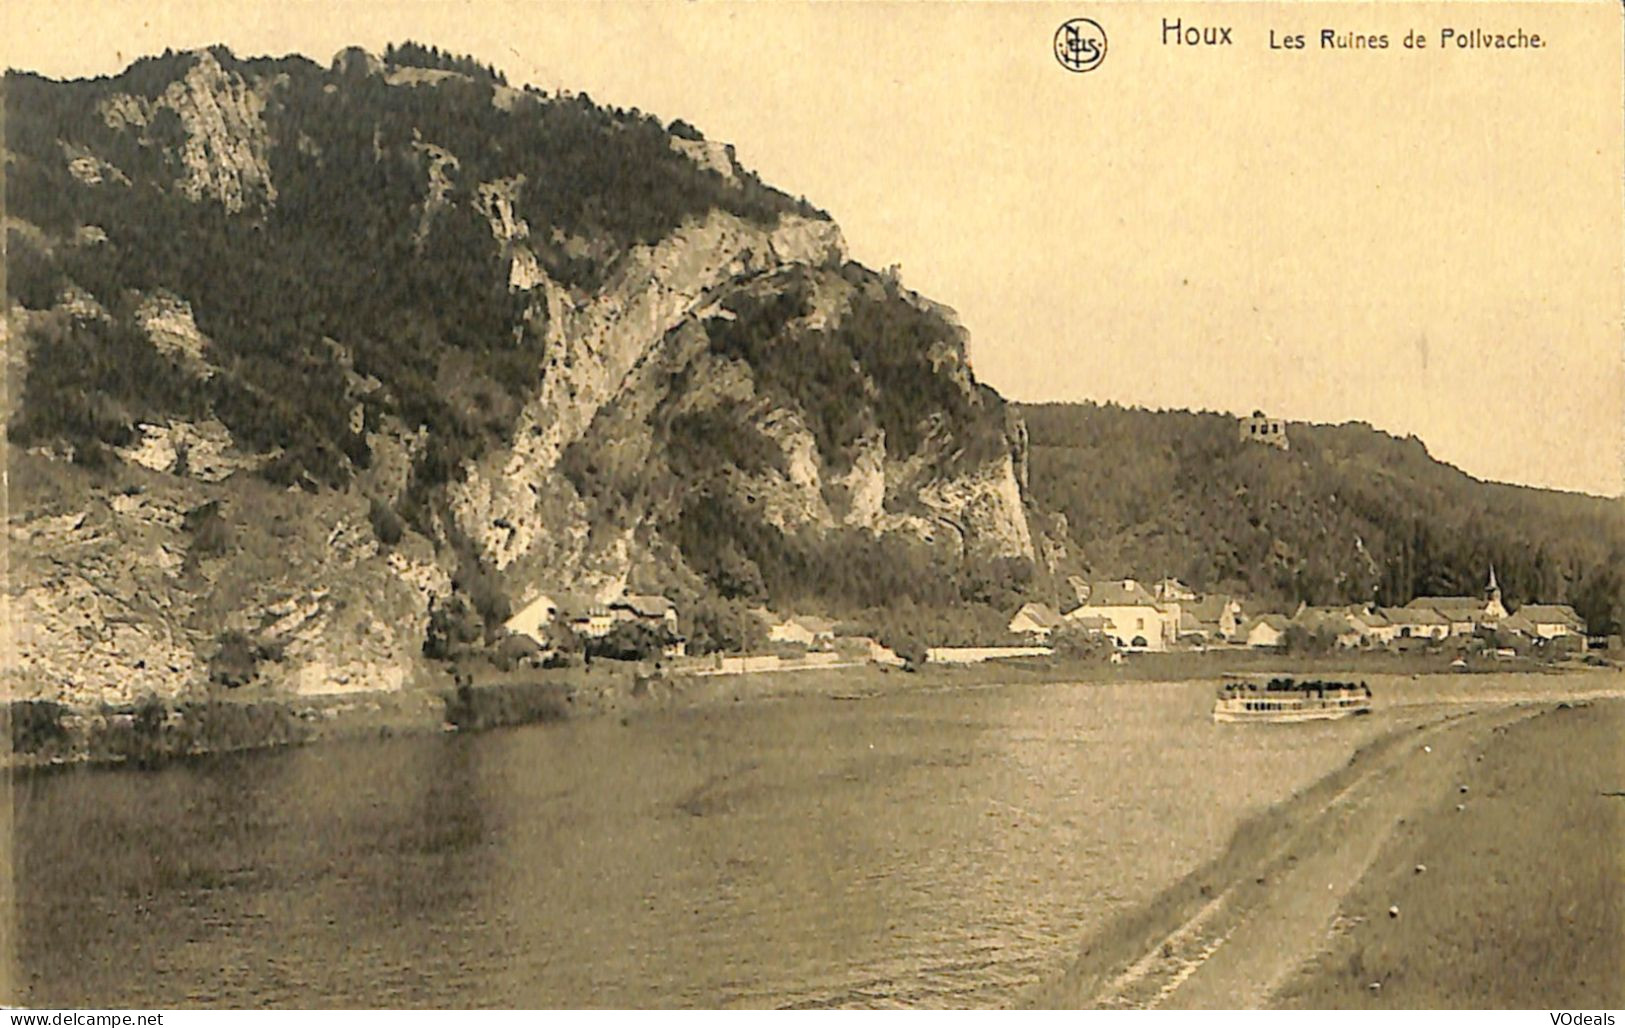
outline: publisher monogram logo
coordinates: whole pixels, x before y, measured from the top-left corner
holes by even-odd
[[[1079,73],[1091,71],[1103,61],[1107,48],[1106,34],[1098,23],[1088,18],[1074,18],[1062,23],[1055,35],[1053,45],[1054,54],[1061,65],[1069,71]]]

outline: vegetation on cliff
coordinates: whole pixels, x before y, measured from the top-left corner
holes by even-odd
[[[429,430],[430,450],[419,465],[431,484],[456,475],[463,461],[502,437],[542,374],[545,309],[509,286],[507,240],[496,239],[480,186],[520,173],[508,219],[528,225],[527,241],[543,269],[565,287],[594,288],[628,247],[662,239],[686,218],[718,208],[766,224],[786,211],[817,213],[745,174],[733,184],[676,152],[663,125],[641,112],[600,107],[588,97],[519,92],[506,108],[493,101],[498,78],[458,74],[426,87],[395,87],[384,76],[321,68],[308,60],[244,61],[217,47],[205,55],[227,75],[243,75],[268,142],[263,160],[275,196],[262,192],[239,214],[170,187],[185,171],[187,131],[171,107],[154,107],[143,126],[122,121],[120,96],[152,99],[197,72],[203,56],[187,53],[142,60],[118,77],[62,84],[15,71],[7,75],[8,212],[54,239],[71,239],[82,225],[98,226],[107,241],[87,246],[41,245],[39,236],[13,230],[9,248],[13,298],[34,309],[50,307],[70,284],[86,291],[113,317],[111,323],[76,318],[61,326],[56,345],[35,348],[14,433],[22,443],[61,439],[86,452],[127,442],[135,422],[212,410],[247,447],[283,452],[266,472],[281,481],[341,485],[371,457],[365,433],[386,413]],[[133,304],[162,290],[189,301],[217,374],[202,382],[149,346],[132,324]],[[94,186],[75,175],[66,153],[91,154],[108,169]],[[349,376],[377,379],[384,388],[358,397]],[[461,72],[467,60],[436,55],[430,65]],[[390,56],[405,64],[421,49],[407,45]],[[366,421],[351,420],[358,400]]]

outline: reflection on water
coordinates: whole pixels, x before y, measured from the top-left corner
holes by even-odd
[[[1385,683],[1376,717],[1288,726],[1213,726],[1209,685],[1022,686],[915,693],[856,702],[802,699],[459,736],[427,737],[202,760],[147,773],[85,769],[19,778],[15,784],[20,974],[31,1005],[438,1006],[998,1005],[1066,965],[1084,934],[1215,854],[1239,819],[1326,774],[1383,729],[1437,714],[1433,703],[1468,696],[1459,680]],[[1517,681],[1476,680],[1471,694],[1524,689]]]

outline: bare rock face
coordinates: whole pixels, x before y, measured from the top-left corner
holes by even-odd
[[[845,474],[834,477],[831,482],[832,506],[841,523],[854,527],[875,528],[882,526],[885,512],[886,480],[885,438],[882,431],[861,441],[851,467]]]
[[[228,212],[236,213],[255,205],[272,206],[277,194],[271,177],[268,154],[270,143],[262,116],[265,106],[265,95],[247,84],[240,74],[224,70],[212,53],[204,49],[182,80],[172,83],[155,102],[119,93],[101,104],[102,115],[109,127],[141,131],[144,141],[159,112],[166,109],[177,114],[186,135],[178,155],[185,170],[175,186],[192,201],[218,201]]]
[[[706,140],[696,140],[674,137],[669,141],[672,148],[687,157],[701,167],[714,172],[730,183],[737,184],[737,169],[729,147],[725,144]]]
[[[513,176],[479,184],[476,203],[489,222],[493,238],[497,241],[509,263],[508,285],[510,292],[528,292],[541,285],[545,275],[533,251],[528,244],[530,229],[527,221],[516,213],[520,193],[526,182],[526,175],[520,173]]]
[[[792,264],[820,264],[839,259],[844,247],[833,223],[785,217],[772,232],[723,212],[713,212],[703,219],[683,226],[655,246],[634,248],[599,294],[580,298],[543,276],[539,287],[548,310],[547,367],[539,395],[521,411],[511,450],[492,455],[469,469],[464,481],[448,487],[456,522],[488,564],[500,569],[527,553],[547,527],[538,519],[534,503],[556,467],[565,447],[580,437],[605,405],[623,394],[635,369],[676,329],[708,303],[715,289]]]
[[[1005,456],[969,475],[936,479],[923,485],[918,492],[919,500],[942,521],[957,530],[967,550],[995,557],[1034,557],[1034,547],[1012,456]]]
[[[426,243],[436,215],[452,203],[450,198],[455,188],[454,176],[460,169],[461,163],[458,157],[442,147],[419,140],[414,141],[413,148],[424,160],[427,178],[425,197],[419,209],[419,218],[414,240],[420,251]]]
[[[184,300],[162,290],[156,295],[145,298],[136,309],[135,319],[157,349],[200,378],[208,378],[214,373],[204,356],[208,341],[196,325],[191,305]]]
[[[32,456],[17,457],[35,484],[15,509],[8,526],[11,566],[3,599],[11,638],[0,673],[6,696],[75,704],[126,704],[145,695],[170,697],[218,692],[225,686],[210,679],[210,664],[226,633],[240,633],[262,654],[254,681],[279,693],[303,694],[403,688],[424,674],[421,651],[429,604],[450,592],[450,568],[427,540],[412,533],[387,550],[379,546],[360,498],[337,494],[312,500],[258,483],[245,487],[156,473],[123,476],[141,483],[110,494],[85,490],[81,474]],[[212,535],[199,532],[200,511],[222,511]]]
[[[77,181],[88,186],[98,186],[113,183],[127,187],[132,183],[126,174],[110,163],[86,149],[64,141],[61,145],[70,172]]]
[[[122,459],[150,470],[191,477],[203,482],[220,482],[240,471],[253,471],[263,467],[267,456],[246,454],[237,448],[229,431],[223,423],[211,418],[196,422],[176,420],[163,424],[142,423],[136,426],[139,436],[132,444],[116,451]]]
[[[352,46],[341,50],[332,58],[331,67],[334,72],[343,75],[357,75],[368,76],[383,75],[385,70],[382,60],[377,56],[360,47]]]
[[[176,511],[130,512],[131,535],[118,532],[106,508],[92,511],[51,511],[9,524],[12,568],[6,582],[5,613],[11,639],[1,671],[6,697],[78,703],[126,702],[143,693],[177,694],[201,679],[195,643],[176,614],[168,573],[180,566],[181,556],[162,523]]]
[[[837,471],[827,467],[800,415],[757,393],[749,367],[708,355],[701,320],[718,314],[718,298],[794,268],[830,268],[843,257],[838,231],[828,222],[785,217],[773,232],[715,212],[683,227],[656,246],[634,249],[599,295],[577,296],[537,271],[536,302],[547,308],[547,367],[539,394],[523,409],[511,448],[487,455],[447,489],[457,534],[473,543],[482,561],[526,584],[537,573],[568,582],[574,574],[594,581],[626,578],[637,558],[628,526],[581,528],[590,511],[558,475],[560,456],[576,440],[591,439],[600,462],[628,467],[653,459],[647,419],[660,403],[675,403],[680,411],[730,401],[760,410],[742,430],[753,430],[778,446],[782,468],[753,473],[727,468],[728,489],[768,524],[787,532],[843,527],[902,533],[982,557],[1035,557],[1019,476],[1025,449],[1015,436],[1010,451],[980,466],[950,471],[951,445],[942,440],[908,461],[888,460],[883,432],[860,439],[849,463]],[[482,187],[481,205],[498,240],[522,238],[526,228],[511,216],[511,196],[521,183],[507,182]],[[808,327],[839,319],[847,287],[834,274],[813,274]],[[933,366],[969,392],[974,389],[958,338],[938,345],[930,354]],[[675,398],[666,391],[676,373],[683,372],[688,392]]]

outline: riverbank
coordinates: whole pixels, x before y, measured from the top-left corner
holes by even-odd
[[[203,697],[145,701],[120,707],[79,708],[36,701],[14,701],[1,709],[3,734],[11,743],[0,767],[31,768],[83,763],[152,765],[177,757],[412,733],[479,730],[600,715],[627,717],[685,707],[813,696],[858,700],[895,692],[1029,684],[1197,681],[1236,672],[1334,676],[1414,676],[1456,673],[1444,655],[1372,653],[1294,656],[1244,651],[1136,654],[1120,664],[1056,657],[999,660],[970,665],[929,665],[908,671],[880,664],[723,675],[669,674],[657,665],[600,661],[589,667],[499,672],[482,665],[455,684],[450,673],[428,688],[297,697],[261,687]],[[1579,670],[1529,662],[1484,661],[1467,672],[1562,674]]]
[[[1617,743],[1625,731],[1625,700],[1523,702],[1420,717],[1359,751],[1345,768],[1241,826],[1223,855],[1091,938],[1068,973],[1030,997],[1034,1006],[1221,1008],[1617,1007],[1625,1001],[1618,969],[1625,960],[1625,887],[1618,874],[1625,835],[1625,764]]]

